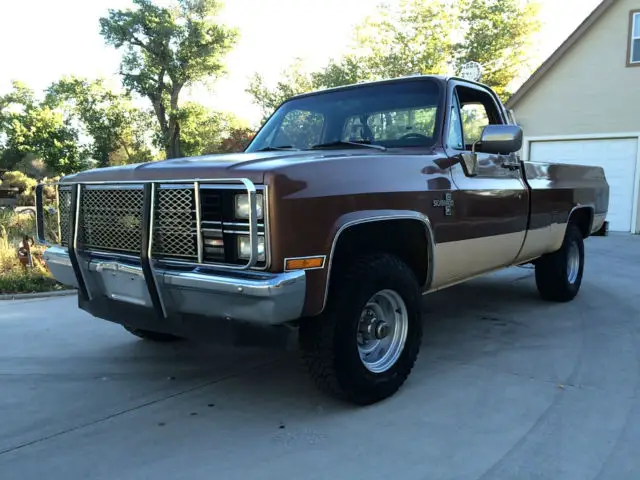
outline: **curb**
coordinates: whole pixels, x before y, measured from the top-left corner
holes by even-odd
[[[69,290],[63,290],[44,292],[31,293],[19,294],[4,294],[0,295],[0,301],[7,300],[19,300],[34,299],[43,298],[58,297],[74,295],[78,292],[74,289]]]

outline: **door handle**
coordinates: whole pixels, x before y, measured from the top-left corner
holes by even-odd
[[[506,162],[501,164],[501,167],[508,170],[513,171],[518,170],[520,167],[521,166],[517,163],[508,163]]]

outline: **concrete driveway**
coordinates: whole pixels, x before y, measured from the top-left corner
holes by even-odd
[[[118,326],[93,319],[75,308],[75,297],[0,303],[0,480],[101,478],[106,479],[178,478],[185,479],[527,479],[637,479],[640,475],[640,342],[640,237],[613,236],[587,240],[587,266],[581,295],[571,304],[548,304],[537,298],[532,270],[514,268],[425,298],[425,339],[419,361],[407,384],[395,397],[369,408],[355,408],[332,400],[316,392],[293,352],[207,348],[190,344],[156,345],[134,338]]]

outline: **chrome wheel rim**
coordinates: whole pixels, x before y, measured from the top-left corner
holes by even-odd
[[[401,296],[393,290],[385,289],[372,296],[363,309],[359,320],[357,334],[357,345],[360,358],[364,366],[373,373],[384,373],[394,366],[403,351],[407,339],[409,321],[406,305]]]
[[[576,281],[579,273],[580,267],[580,258],[579,249],[578,245],[573,241],[569,246],[567,254],[567,276],[569,284],[574,284]]]

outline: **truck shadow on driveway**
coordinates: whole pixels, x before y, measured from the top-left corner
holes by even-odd
[[[424,340],[414,374],[408,380],[407,384],[416,384],[424,381],[445,362],[469,362],[487,352],[526,343],[526,337],[532,333],[531,322],[568,307],[546,303],[539,299],[531,271],[514,269],[508,272],[485,277],[425,296],[424,301]],[[230,406],[250,405],[258,399],[262,405],[269,404],[276,405],[294,403],[306,410],[316,404],[339,410],[350,407],[318,393],[305,371],[296,351],[291,348],[287,350],[230,348],[181,342],[159,345],[133,340],[125,344],[115,345],[110,353],[102,352],[113,361],[133,357],[154,359],[141,372],[139,363],[136,375],[155,375],[160,371],[168,380],[189,383],[189,390],[199,384],[211,392],[211,401],[215,403],[215,398],[225,398]],[[228,372],[220,371],[223,365],[231,365]]]

